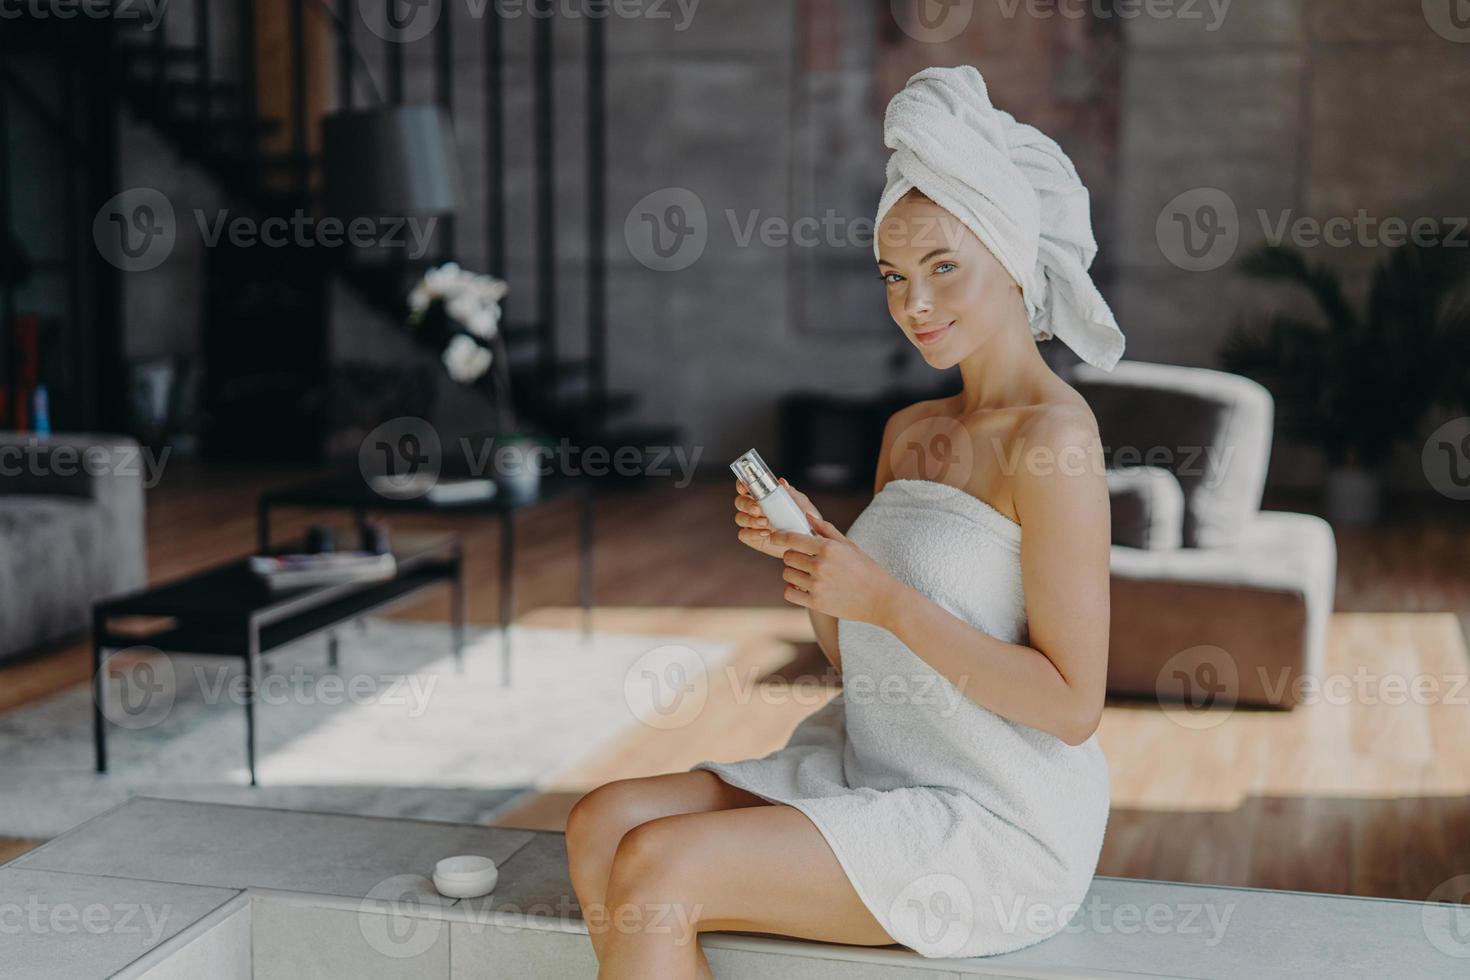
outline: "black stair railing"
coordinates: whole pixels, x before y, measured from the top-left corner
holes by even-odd
[[[313,87],[329,83],[331,108],[353,109],[356,83],[384,102],[401,103],[404,96],[404,45],[382,38],[385,85],[380,87],[358,45],[370,42],[355,0],[193,0],[186,8],[176,0],[148,37],[119,19],[104,32],[100,45],[123,99],[135,113],[170,137],[180,151],[214,173],[229,192],[240,195],[265,214],[320,213],[319,158],[311,150]],[[528,82],[508,77],[504,25],[493,4],[485,4],[479,83],[484,86],[485,212],[485,270],[512,283],[502,323],[522,415],[552,432],[607,444],[614,441],[616,416],[636,406],[636,395],[608,392],[605,47],[603,18],[583,17],[588,32],[585,57],[587,248],[585,351],[580,357],[564,357],[557,330],[559,308],[555,54],[558,20],[554,0],[532,0],[539,6],[532,29]],[[506,91],[511,84],[528,84],[532,98],[534,244],[531,285],[509,277]],[[282,106],[284,118],[261,114],[257,16],[266,2],[284,3],[290,93]],[[455,65],[455,39],[447,15],[437,27],[432,47],[434,98],[452,114],[461,103],[455,92],[473,76]],[[386,313],[402,321],[408,284],[355,261],[338,262],[333,271],[362,287]],[[456,227],[441,224],[440,254],[425,263],[400,263],[399,274],[419,274],[427,264],[455,257]],[[329,25],[329,65],[308,58],[308,21]],[[624,427],[619,442],[674,442],[678,430],[670,426],[655,431]],[[216,30],[235,33],[234,65],[217,64]],[[283,133],[288,147],[284,154],[266,146]],[[193,19],[177,27],[179,12]]]
[[[0,406],[0,429],[24,427],[29,421],[29,386],[40,381],[50,388],[53,426],[80,428],[123,417],[127,392],[121,369],[124,341],[118,312],[122,304],[116,280],[93,247],[88,199],[100,202],[116,193],[115,108],[111,87],[96,84],[104,74],[97,58],[64,51],[60,57],[37,56],[29,21],[9,17],[0,22],[0,388],[6,395]],[[41,235],[23,222],[39,215],[55,223]],[[23,352],[19,316],[42,310],[49,311],[27,321]],[[52,20],[53,33],[76,34],[73,24]],[[36,185],[41,174],[47,183],[41,194]],[[10,263],[12,254],[21,258],[19,269]]]

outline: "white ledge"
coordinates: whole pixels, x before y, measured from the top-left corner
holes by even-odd
[[[567,876],[564,835],[497,828],[135,798],[0,869],[5,902],[58,900],[121,901],[131,892],[179,905],[164,940],[141,950],[135,936],[91,936],[80,959],[66,936],[35,933],[5,940],[20,962],[43,963],[69,956],[69,975],[87,978],[262,980],[387,980],[402,977],[459,980],[494,975],[560,980],[597,974],[590,941]],[[1051,939],[1003,956],[965,959],[928,959],[902,947],[860,947],[749,933],[706,933],[699,936],[716,978],[734,980],[776,975],[791,980],[875,980],[908,971],[929,978],[995,977],[1058,980],[1091,977],[1281,978],[1363,976],[1464,977],[1470,974],[1470,937],[1455,931],[1456,905],[1099,877],[1069,925]],[[427,880],[435,860],[456,853],[487,853],[501,866],[497,889],[485,898],[459,901],[438,897]]]

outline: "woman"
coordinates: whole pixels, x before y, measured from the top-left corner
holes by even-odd
[[[786,600],[808,610],[819,645],[843,679],[843,693],[798,725],[785,747],[759,760],[700,763],[687,772],[609,783],[579,800],[566,826],[571,873],[605,978],[711,976],[696,935],[713,929],[770,933],[858,945],[903,944],[930,958],[989,955],[1027,946],[1059,931],[1077,911],[1095,871],[1108,813],[1108,768],[1094,736],[1103,706],[1109,620],[1110,511],[1096,423],[1084,400],[1048,367],[1034,341],[1059,336],[1089,362],[1110,370],[1123,352],[1123,335],[1086,272],[1095,251],[1085,189],[1057,144],[992,106],[979,71],[966,67],[920,71],[889,105],[884,127],[891,157],[874,248],[893,318],[934,369],[961,368],[961,393],[901,410],[886,425],[872,502],[845,536],[788,484],[814,526],[814,537],[773,531],[738,480],[735,517],[740,542],[783,562]]]

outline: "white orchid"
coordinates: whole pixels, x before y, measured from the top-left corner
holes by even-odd
[[[461,384],[471,384],[478,380],[488,371],[493,359],[491,351],[482,346],[469,336],[464,334],[457,334],[450,341],[443,352],[442,361],[451,378]]]
[[[500,302],[508,292],[508,286],[503,280],[465,270],[456,263],[450,262],[429,270],[408,295],[409,323],[416,327],[422,323],[436,303],[440,305],[446,318],[453,326],[450,331],[453,335],[441,352],[441,359],[447,372],[456,383],[469,385],[478,382],[489,370],[495,360],[490,346],[500,341],[497,335],[502,316]],[[508,377],[500,377],[496,393],[506,418],[513,417],[509,404]],[[506,368],[503,363],[498,370],[503,376]]]
[[[456,285],[463,271],[457,263],[450,262],[428,271],[424,276],[423,283],[433,296],[443,296]]]
[[[488,339],[494,336],[498,322],[498,317],[494,313],[483,310],[478,310],[472,314],[465,323],[466,328],[472,333],[484,339]]]
[[[467,271],[455,263],[450,262],[429,271],[410,293],[408,300],[409,307],[416,323],[436,300],[443,302],[446,314],[461,327],[483,339],[489,339],[495,335],[500,321],[500,301],[507,294],[508,286],[503,280]]]

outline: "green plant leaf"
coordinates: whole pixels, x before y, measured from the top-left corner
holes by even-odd
[[[1324,448],[1333,464],[1353,461],[1372,466],[1388,459],[1397,443],[1412,436],[1425,413],[1438,402],[1455,403],[1470,399],[1470,305],[1461,294],[1470,266],[1466,256],[1442,247],[1411,246],[1393,250],[1373,275],[1365,315],[1360,316],[1350,307],[1339,272],[1311,264],[1298,251],[1269,245],[1242,258],[1241,271],[1258,279],[1298,284],[1312,296],[1323,317],[1321,326],[1284,313],[1271,316],[1258,327],[1236,326],[1219,352],[1226,368],[1258,379],[1277,397],[1284,431]]]

